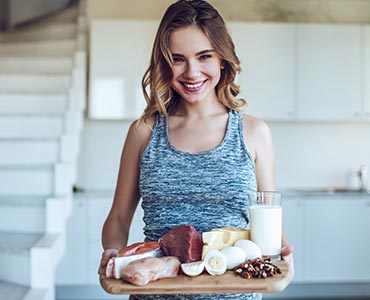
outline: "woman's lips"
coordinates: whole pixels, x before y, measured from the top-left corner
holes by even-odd
[[[186,91],[192,92],[196,92],[200,90],[203,86],[205,84],[206,80],[203,81],[195,83],[190,83],[182,82],[182,84],[184,87]]]

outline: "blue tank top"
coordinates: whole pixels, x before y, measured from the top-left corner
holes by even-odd
[[[257,189],[254,161],[246,147],[243,136],[242,116],[240,112],[230,110],[225,134],[222,143],[210,150],[196,153],[188,153],[175,148],[169,140],[168,125],[166,118],[162,115],[158,115],[155,122],[152,135],[141,159],[139,186],[142,199],[144,230],[146,240],[157,240],[173,227],[185,224],[193,225],[200,233],[213,229],[228,226],[247,228],[249,222],[247,193]],[[231,294],[224,295],[189,295],[188,298],[184,295],[172,295],[167,299],[217,299],[259,299],[261,294],[251,294],[245,295]],[[135,296],[130,299],[156,299],[154,296],[139,296]],[[163,294],[157,299],[166,299]]]

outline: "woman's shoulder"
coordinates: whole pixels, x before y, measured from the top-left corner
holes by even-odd
[[[260,151],[264,151],[264,149],[270,148],[272,143],[272,138],[269,126],[264,120],[260,119],[248,114],[243,114],[243,134],[244,140],[254,159]]]
[[[149,118],[144,120],[142,119],[138,119],[132,122],[129,127],[127,135],[127,142],[134,144],[135,146],[139,148],[142,154],[147,145],[148,144],[153,132],[155,124],[156,118],[155,116]]]
[[[263,134],[263,135],[270,134],[270,130],[268,124],[263,120],[254,116],[250,115],[251,114],[242,113],[243,125],[243,132],[245,133],[249,133],[257,136]]]

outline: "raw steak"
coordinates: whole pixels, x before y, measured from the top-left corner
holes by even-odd
[[[202,238],[201,234],[191,225],[181,225],[183,226],[174,227],[161,238],[159,239],[159,243],[163,252],[168,256],[175,256],[183,263],[187,263],[201,260],[202,249],[203,245]]]

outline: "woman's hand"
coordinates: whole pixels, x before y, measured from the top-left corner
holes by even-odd
[[[294,266],[293,249],[291,246],[287,245],[286,245],[282,247],[281,252],[281,256],[284,261],[286,261],[291,271],[292,275],[292,277],[294,277],[294,273],[295,271]]]
[[[107,264],[110,258],[114,257],[118,255],[119,251],[118,249],[106,249],[102,254],[102,256],[99,267],[98,273],[100,273],[100,270],[106,267]]]

